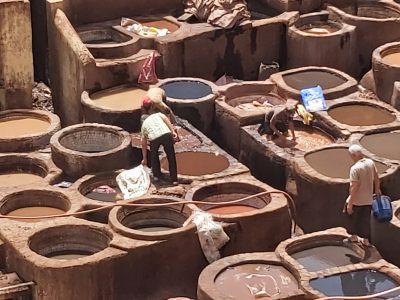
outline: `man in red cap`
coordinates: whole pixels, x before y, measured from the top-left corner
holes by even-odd
[[[150,150],[151,166],[154,180],[158,180],[162,175],[158,153],[160,147],[162,145],[167,156],[169,167],[170,179],[173,184],[178,184],[177,174],[176,157],[174,147],[174,141],[177,137],[177,134],[168,118],[163,114],[159,112],[157,113],[149,114],[152,106],[152,102],[148,97],[144,97],[142,105],[142,109],[143,113],[141,117],[142,127],[141,126],[142,144],[142,153],[143,157],[142,164],[147,166],[147,148],[148,140],[150,143]]]

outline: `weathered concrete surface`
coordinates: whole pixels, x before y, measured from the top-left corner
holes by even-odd
[[[33,69],[32,46],[31,28],[30,5],[28,0],[13,0],[11,1],[0,1],[0,110],[16,108],[32,108],[32,103]]]

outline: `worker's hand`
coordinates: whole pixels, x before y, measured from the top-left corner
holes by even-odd
[[[292,138],[293,143],[294,142],[296,142],[296,137],[294,135]]]
[[[348,204],[347,202],[346,207],[346,211],[348,215],[352,215],[353,213],[353,206],[352,204]]]
[[[143,159],[141,162],[142,165],[147,166],[147,159]]]
[[[180,140],[179,139],[178,135],[176,131],[174,131],[173,133],[172,131],[172,136],[174,141]]]
[[[382,193],[380,189],[379,189],[377,190],[376,190],[375,194],[378,196],[382,195]]]

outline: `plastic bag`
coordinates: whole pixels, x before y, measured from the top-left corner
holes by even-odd
[[[209,263],[211,263],[221,258],[220,257],[219,249],[223,247],[230,239],[228,235],[224,231],[222,227],[222,223],[217,222],[213,221],[212,216],[206,212],[200,211],[194,211],[192,218],[192,222],[197,226],[197,230],[200,243],[204,254]]]
[[[155,70],[155,51],[153,51],[150,55],[145,61],[142,67],[142,69],[139,75],[138,82],[141,83],[154,84],[158,82],[158,79]]]
[[[150,186],[150,168],[140,165],[132,169],[121,172],[116,178],[117,183],[119,187],[123,194],[124,200],[129,199],[142,196],[142,195],[146,194]]]
[[[301,90],[301,95],[302,101],[305,107],[308,112],[314,112],[323,110],[327,110],[327,106],[325,101],[325,97],[324,97],[322,88],[319,85],[315,87]]]

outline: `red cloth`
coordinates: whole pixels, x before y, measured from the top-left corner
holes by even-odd
[[[145,61],[142,67],[142,69],[139,75],[138,81],[139,83],[150,84],[154,84],[158,82],[158,80],[155,69],[155,51],[153,51]]]

